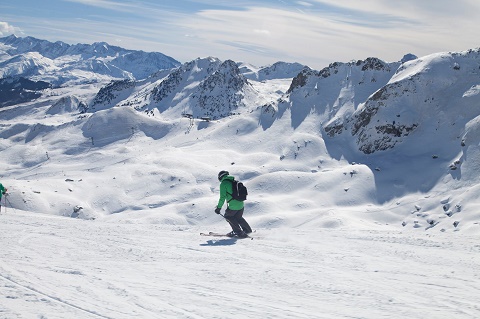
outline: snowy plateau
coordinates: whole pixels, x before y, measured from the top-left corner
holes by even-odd
[[[65,43],[12,36],[0,38],[0,182],[9,190],[0,203],[0,318],[341,318],[480,318],[480,49],[435,53],[420,58],[408,53],[400,62],[386,62],[374,57],[346,62],[333,62],[320,71],[298,63],[281,62],[262,67],[208,56],[183,63],[162,54],[128,50],[102,43],[69,45]],[[214,211],[219,195],[218,171],[227,170],[249,188],[244,215],[254,230],[253,240],[199,236],[199,232],[230,232],[229,224]]]

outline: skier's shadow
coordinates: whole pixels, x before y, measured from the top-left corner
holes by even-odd
[[[199,245],[201,246],[226,246],[235,245],[237,241],[237,239],[233,238],[228,238],[228,239],[210,240],[209,240],[205,243]]]

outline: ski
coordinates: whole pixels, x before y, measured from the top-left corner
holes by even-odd
[[[211,232],[205,233],[201,232],[200,235],[203,236],[220,237],[230,238],[239,239],[249,238],[249,239],[253,240],[253,238],[249,236],[242,238],[234,236],[234,237],[229,236],[226,234]]]
[[[205,233],[201,232],[200,234],[201,236],[205,236],[222,237],[227,237],[232,238],[226,235],[228,234],[226,234],[217,233],[211,232]]]

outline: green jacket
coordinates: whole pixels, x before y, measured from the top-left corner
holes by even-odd
[[[4,186],[0,183],[0,200],[2,197],[3,193],[5,190]]]
[[[218,208],[222,208],[223,205],[226,199],[228,207],[232,210],[239,210],[243,208],[244,208],[244,203],[242,201],[238,201],[232,198],[231,193],[232,195],[232,182],[234,179],[234,177],[229,175],[224,177],[223,177],[221,182],[220,185],[220,196],[219,201],[217,205]]]

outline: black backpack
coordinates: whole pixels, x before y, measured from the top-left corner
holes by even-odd
[[[246,187],[243,183],[236,180],[233,180],[232,183],[232,194],[229,194],[233,197],[231,198],[234,199],[238,201],[245,201],[247,198],[248,192]]]

